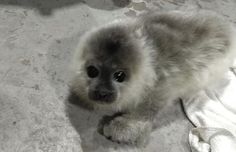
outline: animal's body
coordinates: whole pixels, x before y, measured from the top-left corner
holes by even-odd
[[[173,11],[169,12],[153,12],[136,18],[123,21],[118,21],[99,27],[87,32],[81,40],[75,56],[75,68],[76,74],[71,84],[72,91],[78,95],[84,103],[95,109],[111,109],[121,114],[112,117],[108,122],[100,124],[100,132],[105,136],[114,141],[128,143],[144,143],[147,137],[152,130],[153,124],[153,120],[161,107],[167,103],[182,97],[190,96],[203,89],[215,83],[221,79],[230,66],[235,55],[235,32],[232,26],[223,19],[214,13],[207,11],[198,11],[190,12]]]

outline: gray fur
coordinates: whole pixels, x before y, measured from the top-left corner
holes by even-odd
[[[186,96],[190,96],[198,91],[210,86],[220,80],[231,64],[236,51],[235,48],[235,32],[232,26],[217,15],[212,12],[200,10],[202,11],[188,12],[175,11],[167,12],[152,12],[132,20],[117,21],[97,28],[90,31],[82,38],[75,56],[75,67],[76,74],[71,84],[71,88],[83,101],[95,109],[109,109],[115,112],[122,112],[122,114],[112,118],[108,122],[99,124],[99,130],[105,136],[114,141],[142,145],[146,142],[153,126],[153,120],[161,107],[170,101]],[[88,92],[101,82],[108,84],[113,87],[117,96],[111,103],[102,103],[91,100],[88,96]],[[92,79],[87,77],[85,67],[89,64],[94,64],[101,68],[101,77]],[[127,79],[122,83],[115,82],[112,78],[112,74],[118,70],[124,70],[127,74]]]

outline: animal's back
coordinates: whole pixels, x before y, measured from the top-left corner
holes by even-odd
[[[142,18],[144,31],[146,32],[147,40],[151,41],[157,53],[156,62],[156,70],[161,80],[161,84],[168,85],[175,90],[180,87],[183,88],[182,93],[186,92],[186,90],[195,90],[197,88],[201,89],[207,86],[221,78],[229,67],[235,55],[235,34],[234,30],[230,24],[222,18],[213,12],[207,11],[184,12],[178,11],[171,11],[173,12],[159,13],[150,13]],[[167,86],[166,89],[171,89]]]

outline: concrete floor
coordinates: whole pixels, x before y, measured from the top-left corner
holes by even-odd
[[[178,102],[162,110],[158,123],[158,128],[152,135],[149,145],[143,149],[138,149],[112,143],[101,136],[96,131],[97,122],[102,115],[88,112],[67,103],[69,93],[67,84],[69,76],[68,65],[79,38],[84,31],[96,25],[108,22],[116,18],[133,17],[141,13],[150,9],[165,10],[176,9],[188,6],[192,6],[214,10],[220,13],[232,22],[236,23],[236,2],[232,0],[142,0],[137,0],[128,5],[128,0],[0,0],[0,81],[0,152],[83,152],[105,152],[186,152],[190,152],[188,144],[188,132],[192,126],[185,117]]]

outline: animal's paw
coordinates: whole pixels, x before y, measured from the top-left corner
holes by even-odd
[[[106,137],[108,139],[114,142],[121,143],[130,144],[139,146],[143,146],[147,143],[148,139],[149,136],[152,129],[152,126],[150,122],[146,121],[139,120],[130,118],[131,117],[126,117],[126,115],[122,115],[120,116],[115,117],[113,116],[104,116],[104,118],[100,121],[98,129],[99,133]]]

